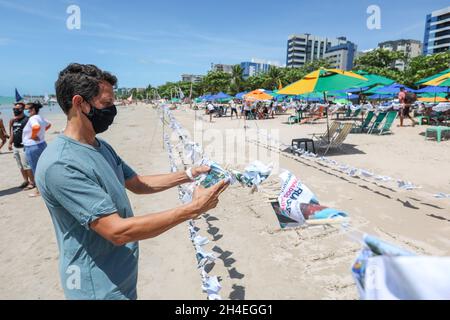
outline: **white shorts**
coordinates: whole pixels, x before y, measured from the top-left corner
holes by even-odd
[[[13,150],[13,155],[16,160],[18,167],[22,170],[31,170],[31,166],[29,164],[25,154],[24,148],[18,148],[14,147]]]

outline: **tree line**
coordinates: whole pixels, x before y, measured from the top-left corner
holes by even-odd
[[[330,63],[326,60],[316,60],[306,64],[300,68],[280,68],[271,66],[267,72],[244,79],[242,75],[243,71],[240,65],[233,65],[231,74],[219,71],[209,71],[199,83],[182,82],[169,82],[157,87],[149,86],[144,90],[132,89],[131,93],[135,99],[154,98],[156,90],[161,98],[180,97],[180,89],[185,97],[192,95],[193,98],[207,94],[214,94],[222,91],[231,95],[244,91],[259,89],[277,90],[280,85],[284,87],[302,78],[309,73],[321,67],[330,68]],[[450,67],[450,51],[426,56],[418,56],[409,60],[404,53],[381,49],[376,49],[361,56],[355,60],[353,71],[361,70],[390,78],[407,86],[414,87],[414,83],[444,70]],[[395,62],[399,60],[405,62],[405,70],[401,71],[395,68]],[[128,98],[123,96],[118,98]]]

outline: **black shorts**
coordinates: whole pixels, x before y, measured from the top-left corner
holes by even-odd
[[[403,113],[403,116],[409,116],[410,112],[410,106],[405,106],[402,110],[401,108],[401,112]]]

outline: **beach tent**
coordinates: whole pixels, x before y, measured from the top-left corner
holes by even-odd
[[[336,69],[329,69],[321,68],[307,75],[298,81],[293,83],[278,91],[279,94],[296,95],[313,92],[318,92],[325,93],[331,91],[341,90],[359,85],[368,80],[366,78],[353,72]]]
[[[397,83],[390,84],[392,85],[382,87],[378,86],[367,91],[364,93],[385,94],[395,94],[400,92],[400,88],[404,88],[409,92],[415,92],[415,90],[404,85]]]
[[[236,94],[235,98],[242,100],[244,99],[244,95],[245,95],[249,92],[244,91],[246,92],[241,92],[237,94]]]
[[[213,95],[204,95],[202,98],[203,101],[209,101],[207,102],[212,101],[215,99],[213,99]]]
[[[229,95],[222,92],[220,92],[217,94],[212,96],[212,99],[218,101],[223,101],[232,99],[233,97]]]
[[[252,91],[244,95],[244,99],[248,101],[269,101],[273,99],[272,95],[265,93],[267,92],[263,89],[258,89],[253,91]]]
[[[390,99],[392,98],[392,94],[373,94],[375,95],[368,96],[367,99],[371,100],[375,100],[380,99],[380,100],[385,99]]]
[[[445,87],[435,86],[428,86],[421,89],[417,90],[416,89],[416,93],[444,93],[448,91],[449,90]]]

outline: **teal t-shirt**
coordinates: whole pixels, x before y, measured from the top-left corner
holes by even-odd
[[[59,265],[61,281],[67,299],[137,299],[136,291],[138,262],[138,243],[129,243],[123,246],[116,246],[89,228],[91,222],[103,216],[117,212],[123,218],[133,217],[133,213],[125,188],[125,181],[137,175],[115,152],[111,146],[103,140],[98,139],[98,148],[84,144],[60,134],[46,149],[40,157],[36,172],[36,182],[50,213],[55,228],[57,241],[60,253],[60,261]]]

